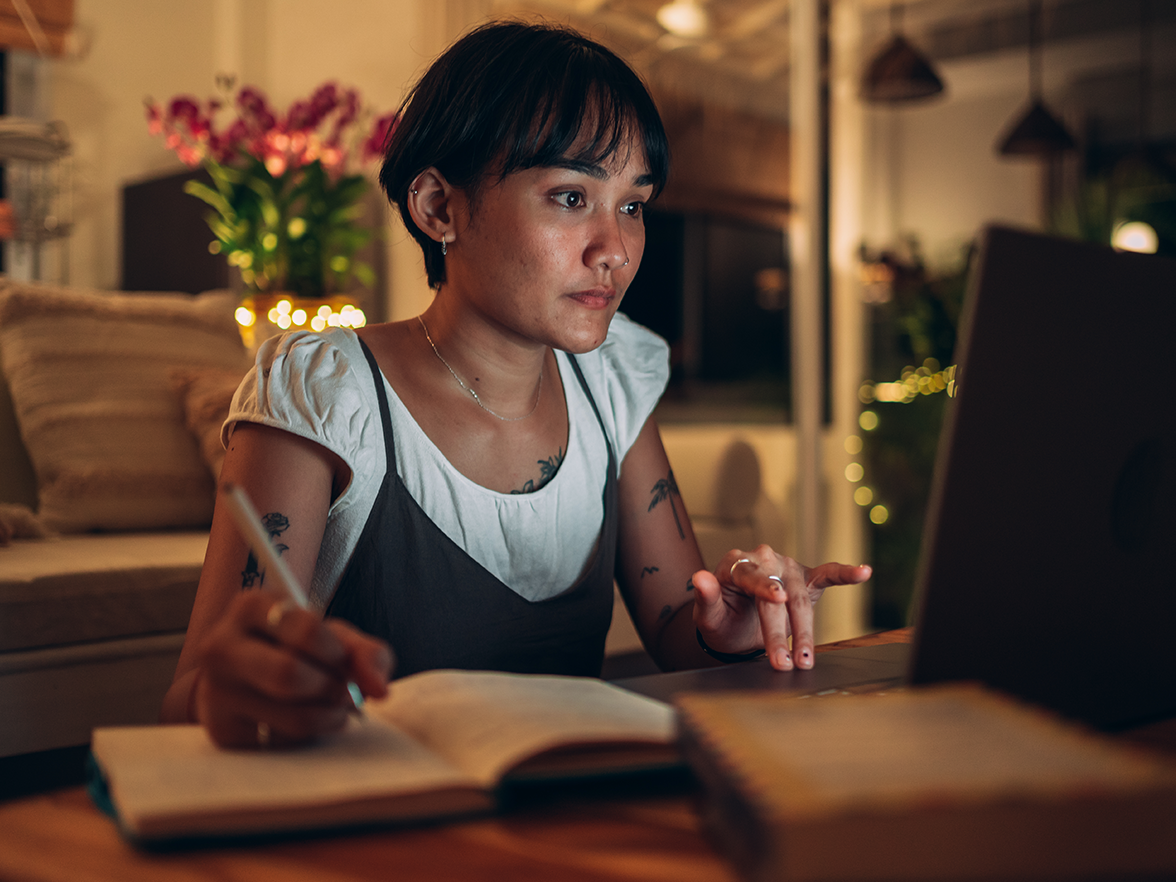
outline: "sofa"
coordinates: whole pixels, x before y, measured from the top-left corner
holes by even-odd
[[[153,722],[174,672],[198,582],[221,457],[218,429],[249,359],[233,318],[234,298],[228,290],[198,294],[105,292],[16,282],[0,279],[0,758],[87,744],[94,726]],[[763,495],[757,454],[747,442],[727,437],[720,445],[667,433],[667,445],[705,556],[716,557],[730,547],[780,541],[783,520]],[[605,668],[615,676],[645,671],[650,663],[622,604],[616,603]]]
[[[234,299],[228,290],[201,295],[105,293],[0,280],[0,541],[0,643],[0,757],[88,743],[93,726],[154,721],[178,659],[207,542],[219,452],[217,417],[248,363],[233,317]]]

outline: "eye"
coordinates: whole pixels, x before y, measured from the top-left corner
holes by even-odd
[[[584,195],[577,191],[566,191],[557,194],[554,198],[557,203],[565,208],[572,209],[582,207],[584,203]]]
[[[626,204],[621,210],[625,214],[635,218],[641,218],[643,214],[643,207],[645,202],[639,200]]]

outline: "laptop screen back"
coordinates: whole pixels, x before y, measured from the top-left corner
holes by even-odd
[[[1176,261],[992,227],[985,232],[978,267],[972,276],[961,328],[955,399],[950,402],[939,450],[921,561],[913,682],[976,679],[1102,728],[1120,728],[1176,714]]]

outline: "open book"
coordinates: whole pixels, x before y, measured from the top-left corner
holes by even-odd
[[[212,743],[201,726],[185,725],[102,728],[94,730],[91,749],[124,832],[138,840],[244,834],[461,815],[494,808],[496,786],[506,781],[569,778],[672,767],[680,762],[675,744],[674,713],[669,706],[591,678],[431,670],[392,683],[388,698],[367,703],[363,718],[352,720],[343,732],[320,743],[292,750],[222,750]]]

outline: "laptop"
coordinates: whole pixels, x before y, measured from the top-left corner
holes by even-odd
[[[1108,731],[1176,716],[1176,326],[1176,261],[991,226],[982,235],[979,258],[970,279],[957,347],[956,393],[947,410],[935,470],[916,588],[914,643],[850,649],[819,655],[813,671],[775,672],[764,662],[616,681],[621,685],[664,699],[682,691],[761,687],[806,695],[958,680],[976,680]]]

